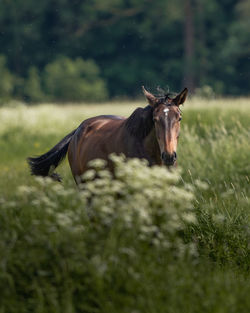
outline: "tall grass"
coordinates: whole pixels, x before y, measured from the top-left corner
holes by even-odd
[[[46,151],[87,117],[102,114],[129,115],[135,107],[144,103],[115,103],[104,105],[86,105],[68,106],[43,105],[36,107],[20,106],[0,109],[0,290],[0,312],[175,312],[250,312],[249,250],[250,238],[249,217],[250,103],[249,99],[231,100],[225,99],[209,101],[194,99],[187,103],[183,109],[182,129],[178,149],[179,172],[170,174],[163,169],[149,169],[140,163],[123,164],[118,162],[119,180],[113,183],[105,171],[100,175],[100,180],[94,183],[90,180],[84,194],[77,192],[66,161],[59,170],[64,178],[62,185],[46,180],[35,179],[31,177],[25,160],[26,156],[40,154]]]

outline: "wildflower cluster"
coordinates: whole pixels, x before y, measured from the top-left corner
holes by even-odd
[[[145,160],[133,159],[127,160],[122,156],[111,155],[111,159],[114,165],[114,176],[105,167],[105,161],[101,160],[95,160],[90,163],[91,169],[85,173],[83,177],[84,183],[81,187],[85,199],[88,199],[87,208],[89,215],[94,222],[96,233],[99,229],[104,236],[107,229],[115,229],[123,236],[130,236],[133,241],[142,242],[152,245],[168,248],[173,248],[177,251],[183,251],[183,243],[180,235],[185,229],[188,224],[197,222],[192,207],[193,194],[188,187],[180,186],[179,181],[179,172],[176,171],[172,172],[163,167],[158,166],[148,167]]]
[[[124,273],[134,282],[139,281],[142,274],[138,268],[143,265],[156,263],[161,259],[172,258],[183,260],[188,256],[197,256],[197,248],[191,241],[184,243],[185,231],[190,224],[194,225],[196,221],[192,206],[193,198],[193,192],[190,187],[180,183],[178,171],[171,172],[161,166],[148,167],[146,161],[135,159],[127,160],[122,156],[111,156],[114,167],[114,173],[108,172],[104,160],[95,160],[90,163],[90,169],[82,176],[83,182],[80,192],[74,185],[66,186],[57,183],[48,178],[36,178],[31,186],[24,185],[19,187],[11,201],[0,197],[0,220],[2,239],[0,239],[0,246],[8,246],[8,252],[2,256],[2,262],[8,263],[8,255],[12,254],[13,267],[8,270],[11,275],[16,275],[16,267],[20,268],[18,282],[20,290],[29,284],[31,279],[38,279],[40,284],[58,276],[57,286],[71,277],[81,277],[88,286],[96,286],[96,279],[109,280],[113,277],[123,277]],[[27,280],[24,279],[22,273],[26,273]]]
[[[15,202],[6,202],[6,206],[19,207],[29,214],[30,222],[35,228],[46,233],[57,232],[69,237],[84,236],[80,239],[94,243],[93,254],[99,254],[103,247],[103,243],[111,236],[116,242],[115,246],[136,251],[138,246],[143,245],[158,247],[162,249],[170,249],[175,253],[186,251],[194,252],[194,246],[183,243],[183,233],[188,225],[196,223],[196,219],[192,204],[193,198],[193,192],[190,186],[180,185],[179,180],[179,171],[170,171],[163,167],[156,166],[148,167],[145,160],[133,159],[127,160],[122,156],[112,155],[111,159],[114,165],[114,174],[107,170],[105,161],[97,159],[90,163],[90,169],[82,176],[83,182],[80,193],[75,187],[65,187],[47,178],[36,178],[33,186],[19,186]]]

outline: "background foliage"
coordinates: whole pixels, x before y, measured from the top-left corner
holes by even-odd
[[[91,0],[43,0],[40,4],[30,0],[23,1],[19,0],[1,0],[0,5],[0,48],[1,60],[6,60],[6,65],[1,61],[1,78],[5,83],[0,88],[0,98],[13,97],[35,102],[40,100],[43,93],[51,101],[60,100],[63,96],[56,89],[65,86],[64,100],[104,100],[108,95],[112,97],[119,96],[134,97],[140,94],[140,85],[168,87],[177,92],[184,84],[193,91],[208,85],[216,94],[233,95],[248,95],[250,88],[249,38],[250,4],[249,0],[184,0],[111,0],[105,1]],[[56,78],[55,65],[63,61],[75,67],[73,75],[63,68],[56,88],[54,84]],[[81,70],[77,66],[82,61]],[[88,68],[91,61],[92,70]],[[95,72],[93,77],[93,67]]]

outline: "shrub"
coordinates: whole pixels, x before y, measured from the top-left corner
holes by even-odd
[[[31,67],[28,72],[28,76],[24,83],[24,85],[23,92],[26,99],[27,100],[31,102],[39,102],[44,101],[45,97],[44,93],[42,89],[41,82],[40,74],[37,69],[38,68],[32,67]]]
[[[128,242],[135,240],[148,245],[155,245],[162,248],[173,249],[177,254],[183,251],[183,243],[179,235],[185,228],[188,222],[195,222],[195,216],[192,210],[191,201],[193,198],[193,194],[183,188],[177,187],[179,176],[177,173],[170,173],[165,168],[156,166],[150,169],[145,162],[137,159],[132,159],[125,163],[125,159],[113,155],[111,158],[115,165],[115,178],[114,180],[109,171],[104,168],[105,162],[101,160],[94,160],[90,164],[94,169],[88,171],[83,175],[84,182],[82,192],[85,198],[91,200],[88,207],[90,216],[94,217],[96,231],[100,230],[104,237],[108,227],[116,227],[116,233],[125,234],[129,238]],[[92,180],[97,175],[98,179]]]
[[[196,89],[195,92],[195,96],[202,98],[208,99],[212,99],[215,98],[215,93],[212,87],[208,85],[204,85],[201,87]]]
[[[187,224],[195,222],[191,204],[193,196],[191,192],[178,186],[178,175],[159,167],[148,168],[143,161],[131,160],[126,163],[121,158],[113,156],[116,176],[114,180],[105,168],[102,160],[92,161],[92,168],[84,176],[86,181],[82,193],[73,188],[66,188],[48,179],[38,178],[33,186],[20,186],[14,201],[0,200],[1,209],[0,214],[1,235],[0,242],[1,251],[6,251],[1,257],[0,278],[1,298],[0,307],[3,312],[88,312],[103,312],[102,308],[97,309],[103,299],[97,295],[101,290],[104,283],[110,286],[122,287],[120,294],[128,294],[131,287],[137,280],[138,266],[148,266],[154,270],[157,263],[163,258],[162,265],[167,266],[166,260],[169,254],[177,260],[196,252],[194,244],[184,244],[182,234]],[[128,278],[132,281],[126,286]],[[68,309],[62,310],[66,303]],[[98,174],[97,180],[92,179]]]
[[[98,66],[91,60],[83,60],[79,58],[72,60],[66,57],[60,57],[60,58],[49,64],[45,67],[43,77],[44,79],[45,91],[53,101],[101,101],[107,99],[107,90],[104,81],[100,78]]]
[[[4,55],[0,55],[0,74],[1,72],[0,79],[0,103],[9,99],[12,95],[12,93],[14,89],[14,77],[9,71],[6,66],[6,59]]]

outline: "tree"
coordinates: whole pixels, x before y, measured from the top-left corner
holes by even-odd
[[[195,68],[194,64],[195,48],[195,44],[194,23],[194,9],[192,0],[185,0],[184,13],[185,18],[184,27],[184,56],[185,60],[184,67],[184,76],[183,81],[184,85],[188,88],[191,93],[193,93],[195,88]]]

